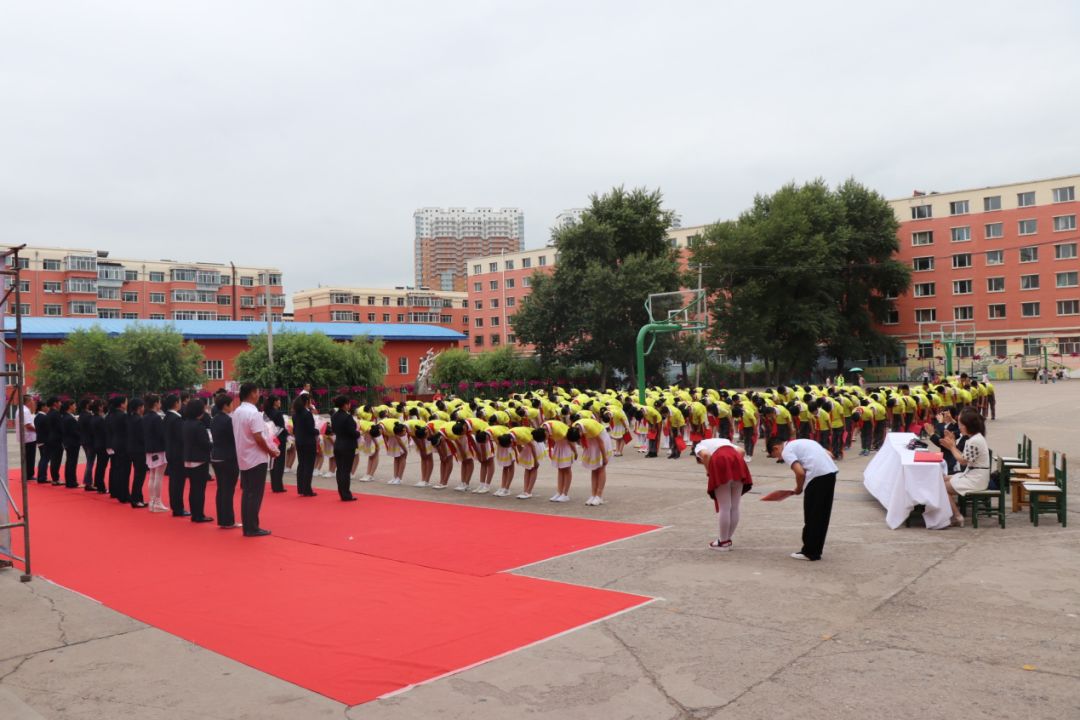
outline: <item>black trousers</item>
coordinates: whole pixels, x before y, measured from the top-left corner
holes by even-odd
[[[356,450],[334,451],[334,456],[336,463],[336,479],[338,492],[343,501],[352,497],[350,486],[350,479],[352,464],[356,454]]]
[[[804,492],[804,527],[802,535],[803,543],[801,553],[812,560],[820,560],[830,521],[837,473],[830,474],[816,477],[807,482]]]
[[[39,448],[40,456],[37,469],[36,478],[37,482],[42,483],[48,482],[48,472],[50,460],[50,451],[48,447],[42,444]]]
[[[297,487],[298,493],[302,495],[312,492],[312,478],[314,470],[316,454],[316,445],[296,445],[297,465],[296,473],[297,477]]]
[[[126,453],[115,452],[111,457],[109,480],[109,488],[110,496],[124,503],[130,502],[130,483],[131,461]]]
[[[35,479],[37,451],[36,450],[36,441],[24,443],[23,448],[23,457],[24,465],[22,469],[24,478],[28,481]]]
[[[729,417],[719,419],[719,437],[721,438],[730,440],[732,433],[731,421]]]
[[[240,471],[240,479],[242,492],[241,507],[241,516],[244,533],[250,533],[260,529],[259,522],[259,513],[265,489],[267,470],[267,464],[263,463],[250,469]]]
[[[53,483],[59,484],[61,481],[60,473],[63,455],[63,445],[56,445],[54,446],[48,446],[49,458],[49,474]]]
[[[231,527],[236,523],[234,505],[235,490],[239,475],[239,470],[236,460],[229,460],[214,463],[214,471],[217,479],[216,498],[217,523],[223,527]]]
[[[73,488],[77,488],[79,485],[77,473],[77,468],[80,449],[78,445],[73,447],[65,447],[64,479],[66,487]]]
[[[831,432],[831,450],[835,458],[840,458],[842,455],[844,447],[844,430],[843,426],[838,428],[833,428]]]
[[[798,439],[809,439],[811,436],[811,425],[809,421],[799,421],[798,434]]]
[[[167,459],[168,488],[171,512],[175,516],[183,515],[185,508],[184,495],[187,470],[184,466],[182,460],[176,459]]]
[[[147,468],[145,453],[139,452],[134,455],[130,458],[133,471],[132,475],[130,495],[130,501],[132,504],[145,502],[143,494],[143,488],[148,469]]]
[[[189,486],[188,495],[189,507],[193,521],[205,518],[205,496],[206,486],[209,481],[210,475],[209,462],[193,468],[185,468]]]
[[[107,492],[106,474],[110,463],[110,457],[105,450],[96,450],[95,454],[94,487],[99,493],[103,493]]]
[[[287,435],[279,435],[281,453],[278,458],[272,459],[269,469],[270,481],[272,491],[277,492],[284,492],[283,476],[285,469],[285,453]]]
[[[873,450],[880,450],[883,445],[885,439],[886,429],[887,428],[885,419],[874,423],[873,442]]]
[[[867,420],[863,422],[861,429],[861,447],[863,451],[869,452],[872,446],[873,440],[873,423]]]
[[[88,488],[92,488],[94,484],[94,474],[96,454],[92,446],[83,446],[83,451],[86,457],[86,461],[83,478],[83,485]]]

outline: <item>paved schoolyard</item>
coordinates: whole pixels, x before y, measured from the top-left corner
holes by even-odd
[[[752,465],[756,495],[747,495],[733,553],[720,555],[705,547],[715,529],[711,504],[704,496],[702,472],[691,458],[647,460],[632,452],[611,467],[607,506],[586,509],[583,475],[575,481],[574,502],[558,506],[539,498],[528,502],[375,484],[358,487],[361,491],[513,509],[663,524],[666,530],[528,567],[524,574],[662,598],[645,607],[525,649],[389,699],[349,708],[159,631],[41,579],[22,585],[13,571],[0,571],[0,718],[260,718],[590,718],[1004,718],[1075,718],[1080,710],[1080,504],[1070,514],[1070,528],[1062,529],[1048,516],[1034,529],[1025,515],[1011,516],[1005,531],[995,525],[932,532],[921,528],[887,530],[881,508],[860,486],[864,458],[844,461],[824,561],[804,564],[786,557],[799,546],[801,512],[798,499],[777,503],[757,503],[758,494],[791,485],[790,472],[758,455]],[[989,424],[989,441],[998,452],[1013,451],[1019,430],[1080,460],[1080,435],[1074,413],[1080,402],[1080,381],[1045,386],[1027,382],[999,384],[999,419]],[[438,612],[515,613],[514,607],[457,608],[446,602]],[[545,467],[538,488],[550,495],[554,474]],[[313,595],[313,606],[334,600]]]

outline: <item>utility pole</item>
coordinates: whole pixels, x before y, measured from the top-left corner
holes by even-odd
[[[265,272],[264,294],[266,309],[268,356],[269,367],[272,369],[274,364],[273,351],[273,337],[272,314],[270,287],[270,272]]]
[[[700,263],[697,266],[698,275],[697,280],[697,288],[699,295],[699,300],[700,304],[699,311],[699,319],[701,321],[700,314],[707,312],[703,298],[700,293],[702,292],[702,275],[704,265]],[[700,361],[695,364],[695,379],[694,386],[695,388],[700,386],[700,372],[702,362]]]

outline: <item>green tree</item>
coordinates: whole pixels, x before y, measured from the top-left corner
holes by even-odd
[[[663,209],[661,192],[638,189],[629,192],[620,187],[602,196],[594,195],[580,222],[558,230],[552,239],[559,253],[559,262],[551,276],[533,275],[533,293],[513,318],[514,330],[521,342],[532,344],[544,363],[597,363],[602,387],[614,369],[634,373],[634,344],[638,330],[649,320],[643,304],[650,293],[672,291],[680,287],[676,250],[666,241],[674,213]]]
[[[454,348],[443,351],[436,357],[432,375],[433,384],[449,384],[455,392],[461,382],[471,383],[479,379],[475,360],[469,351],[458,348]]]
[[[347,343],[339,343],[322,333],[283,332],[274,334],[274,365],[270,367],[265,333],[249,337],[249,348],[237,356],[234,370],[238,381],[255,383],[263,387],[297,388],[309,382],[314,386],[335,389],[342,386],[361,386],[372,388],[382,384],[385,377],[385,360],[381,352],[382,341],[360,336]]]
[[[129,327],[114,339],[119,348],[124,363],[126,379],[123,386],[129,393],[138,394],[176,388],[189,388],[203,381],[203,350],[197,343],[185,341],[181,333],[172,327],[160,328],[135,324]]]
[[[33,389],[42,396],[65,395],[76,397],[122,390],[124,386],[126,362],[121,348],[107,332],[96,326],[89,329],[73,331],[62,343],[48,343],[42,346],[38,356],[37,368],[33,380]]]

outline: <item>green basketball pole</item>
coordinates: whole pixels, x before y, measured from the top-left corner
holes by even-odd
[[[645,356],[652,350],[652,345],[646,350],[645,341],[650,333],[656,335],[664,333],[678,332],[684,328],[680,325],[672,322],[652,322],[640,328],[636,341],[636,361],[639,402],[644,405],[646,400],[645,389]]]

